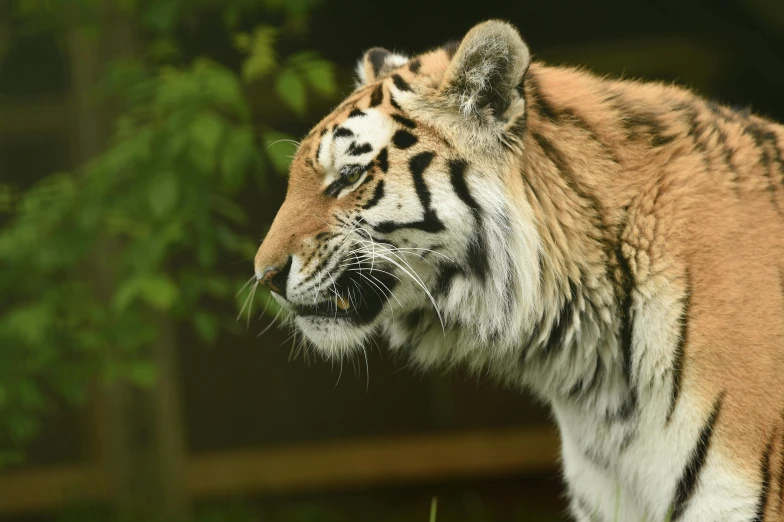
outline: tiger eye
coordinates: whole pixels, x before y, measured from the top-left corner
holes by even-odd
[[[347,182],[352,184],[356,182],[360,177],[362,173],[360,170],[356,169],[351,171],[345,175],[345,179]]]

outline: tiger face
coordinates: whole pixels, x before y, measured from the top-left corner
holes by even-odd
[[[409,345],[434,332],[443,336],[467,328],[473,342],[503,339],[509,329],[509,307],[528,303],[512,322],[528,322],[536,307],[537,243],[526,207],[509,199],[519,180],[506,174],[520,153],[517,132],[525,117],[525,102],[519,89],[529,63],[529,52],[514,28],[502,22],[487,22],[472,29],[460,45],[440,48],[412,59],[377,48],[369,50],[358,65],[359,86],[356,91],[306,136],[292,161],[287,196],[254,260],[256,277],[292,315],[296,325],[314,345],[330,355],[342,355],[362,345],[374,332],[384,331],[394,347]]]

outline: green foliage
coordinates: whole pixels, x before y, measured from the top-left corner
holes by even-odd
[[[94,379],[126,379],[143,387],[153,384],[157,375],[149,351],[159,337],[160,319],[189,325],[204,343],[213,343],[222,331],[236,331],[233,295],[243,284],[240,278],[219,268],[221,259],[251,260],[258,243],[247,233],[259,233],[259,223],[250,228],[245,210],[236,201],[243,190],[258,190],[269,172],[286,172],[294,146],[267,147],[268,140],[290,140],[286,135],[255,123],[245,93],[251,87],[269,87],[296,114],[303,115],[310,95],[331,96],[336,90],[332,66],[312,52],[280,57],[275,44],[301,30],[314,0],[75,0],[68,2],[45,0],[14,0],[14,13],[29,29],[57,33],[69,24],[94,35],[107,11],[133,18],[150,37],[138,57],[110,65],[101,92],[118,100],[122,108],[109,147],[75,172],[52,174],[21,194],[9,184],[0,184],[0,216],[10,223],[0,231],[0,392],[0,467],[19,458],[13,451],[37,432],[42,415],[61,402],[80,403]],[[227,31],[246,58],[238,72],[202,56],[183,64],[176,36],[184,21],[220,12]],[[277,12],[280,26],[262,25],[248,33],[236,33],[239,21],[263,12]],[[257,292],[255,299],[273,315],[279,311],[266,293]],[[236,301],[246,302],[248,289]]]

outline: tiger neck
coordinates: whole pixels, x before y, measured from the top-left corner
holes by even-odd
[[[549,68],[532,65],[523,88],[527,106],[525,124],[511,126],[520,135],[511,137],[522,148],[513,155],[518,166],[498,188],[498,200],[507,200],[508,209],[499,207],[498,214],[485,213],[480,230],[483,248],[492,254],[484,280],[473,276],[458,265],[443,266],[430,287],[442,314],[440,319],[431,310],[418,310],[397,321],[391,319],[385,328],[393,348],[406,350],[414,361],[424,367],[465,365],[478,373],[489,372],[510,386],[526,386],[548,402],[587,408],[605,418],[628,418],[638,400],[629,383],[630,312],[633,277],[620,250],[618,238],[624,224],[625,209],[611,194],[624,192],[609,188],[620,168],[609,149],[599,142],[590,124],[580,118],[580,110],[548,92],[554,83]],[[522,280],[534,274],[533,282]]]
[[[627,417],[634,409],[637,399],[630,377],[631,325],[630,319],[634,278],[621,248],[621,235],[625,226],[624,189],[611,186],[622,178],[620,166],[612,150],[599,137],[611,132],[596,121],[589,122],[580,114],[589,113],[586,106],[601,81],[588,75],[533,65],[525,82],[526,121],[522,144],[521,176],[527,201],[536,217],[544,260],[541,264],[542,315],[527,346],[523,348],[525,381],[547,399],[562,403],[595,403],[607,417]],[[557,91],[568,88],[567,96]]]

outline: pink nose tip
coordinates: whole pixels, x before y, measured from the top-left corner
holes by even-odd
[[[291,270],[293,258],[289,256],[285,264],[274,266],[276,265],[266,266],[261,272],[261,277],[259,277],[259,283],[276,293],[282,297],[286,298],[289,274]]]
[[[278,285],[276,280],[276,276],[280,275],[280,270],[273,268],[267,268],[260,279],[259,282],[270,290],[279,294],[282,294],[282,290]]]

